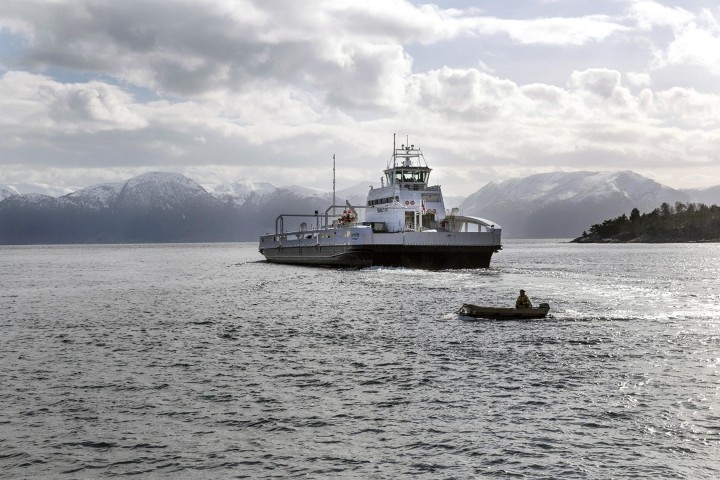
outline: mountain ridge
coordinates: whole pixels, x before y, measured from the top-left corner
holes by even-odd
[[[503,227],[503,235],[507,238],[572,238],[592,224],[623,213],[637,207],[642,211],[650,211],[664,202],[690,202],[690,196],[683,192],[670,188],[630,170],[611,172],[594,172],[588,171],[543,173],[486,185],[468,197],[461,203],[460,208],[465,214],[480,216],[494,220]]]
[[[284,213],[324,213],[332,201],[332,193],[298,186],[276,187],[269,183],[245,179],[207,189],[184,175],[166,172],[149,172],[121,182],[93,185],[59,197],[37,194],[20,194],[12,187],[0,185],[0,212],[0,243],[72,243],[218,241],[256,241],[259,235],[274,231],[277,216]],[[691,202],[694,198],[684,191],[673,189],[628,170],[613,172],[552,172],[487,184],[458,204],[463,213],[490,219],[503,227],[505,238],[573,238],[593,224],[637,208],[643,211],[651,211],[662,203]],[[347,199],[354,205],[363,205],[370,182],[363,182],[336,192],[336,204],[343,205]],[[712,193],[712,189],[699,189],[694,194]]]

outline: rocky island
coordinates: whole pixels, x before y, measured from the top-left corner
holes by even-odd
[[[670,243],[693,242],[720,242],[720,207],[716,205],[709,206],[702,204],[677,202],[674,206],[664,203],[659,207],[648,213],[641,214],[637,208],[632,209],[629,218],[626,214],[593,225],[579,237],[571,241],[578,243]]]

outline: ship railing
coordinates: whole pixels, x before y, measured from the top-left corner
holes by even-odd
[[[287,234],[292,235],[305,232],[305,230],[290,231],[286,232],[284,227],[285,217],[292,217],[299,218],[314,219],[314,225],[311,225],[315,231],[326,230],[338,226],[335,220],[330,221],[330,211],[338,208],[343,209],[351,208],[357,220],[357,213],[354,209],[374,209],[378,206],[357,206],[346,203],[346,205],[332,205],[327,208],[323,215],[316,211],[312,214],[281,214],[276,217],[275,224],[275,231],[274,235],[285,235]],[[403,210],[409,209],[404,206],[388,206],[383,208]],[[351,225],[357,222],[350,222]],[[273,235],[269,233],[265,236]]]
[[[299,233],[304,231],[302,229],[296,232],[284,232],[284,217],[290,217],[315,218],[316,220],[316,228],[319,229],[320,228],[319,223],[320,216],[318,210],[313,214],[282,214],[277,217],[275,223],[275,235],[281,235],[287,233]]]
[[[444,221],[450,231],[461,232],[472,232],[476,228],[478,232],[500,232],[503,228],[496,223],[490,220],[472,216],[458,215],[454,212],[445,217]]]
[[[327,230],[338,226],[333,218],[331,222],[330,215],[331,210],[340,208],[345,209],[350,209],[357,219],[357,214],[356,209],[377,209],[377,205],[370,206],[364,205],[352,205],[346,202],[346,205],[330,205],[322,215],[317,211],[313,214],[282,214],[277,217],[275,223],[275,235],[289,235],[300,234],[311,231]],[[297,217],[310,219],[314,219],[314,225],[309,225],[315,229],[291,231],[286,232],[284,228],[284,217]],[[400,205],[386,205],[381,207],[392,210],[410,210],[419,211],[422,205],[415,205],[411,207]],[[461,217],[455,216],[455,218],[461,218],[476,219],[477,217]],[[354,221],[347,224],[349,226],[358,224]],[[473,220],[469,223],[479,223],[475,220]],[[486,226],[492,226],[489,220]],[[477,219],[482,221],[484,219]]]
[[[331,205],[322,215],[317,210],[312,214],[281,214],[276,217],[275,226],[275,235],[279,235],[304,233],[307,230],[290,231],[286,232],[284,226],[284,221],[285,217],[289,217],[314,219],[314,231],[326,230],[332,227],[333,225],[329,218],[329,214],[330,210],[341,208],[342,209],[347,209],[348,205]],[[376,207],[358,206],[352,206],[351,209],[360,208],[374,208]],[[321,219],[323,220],[321,224]]]

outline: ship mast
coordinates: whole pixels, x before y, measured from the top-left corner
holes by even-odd
[[[393,156],[392,154],[393,162],[393,169],[396,165],[396,154],[395,156],[396,148],[396,135],[394,132],[393,137]]]

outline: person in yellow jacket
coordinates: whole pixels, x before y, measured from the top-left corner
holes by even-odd
[[[532,308],[532,305],[530,300],[523,289],[521,289],[519,293],[520,293],[516,301],[516,307],[517,309],[524,308]]]

